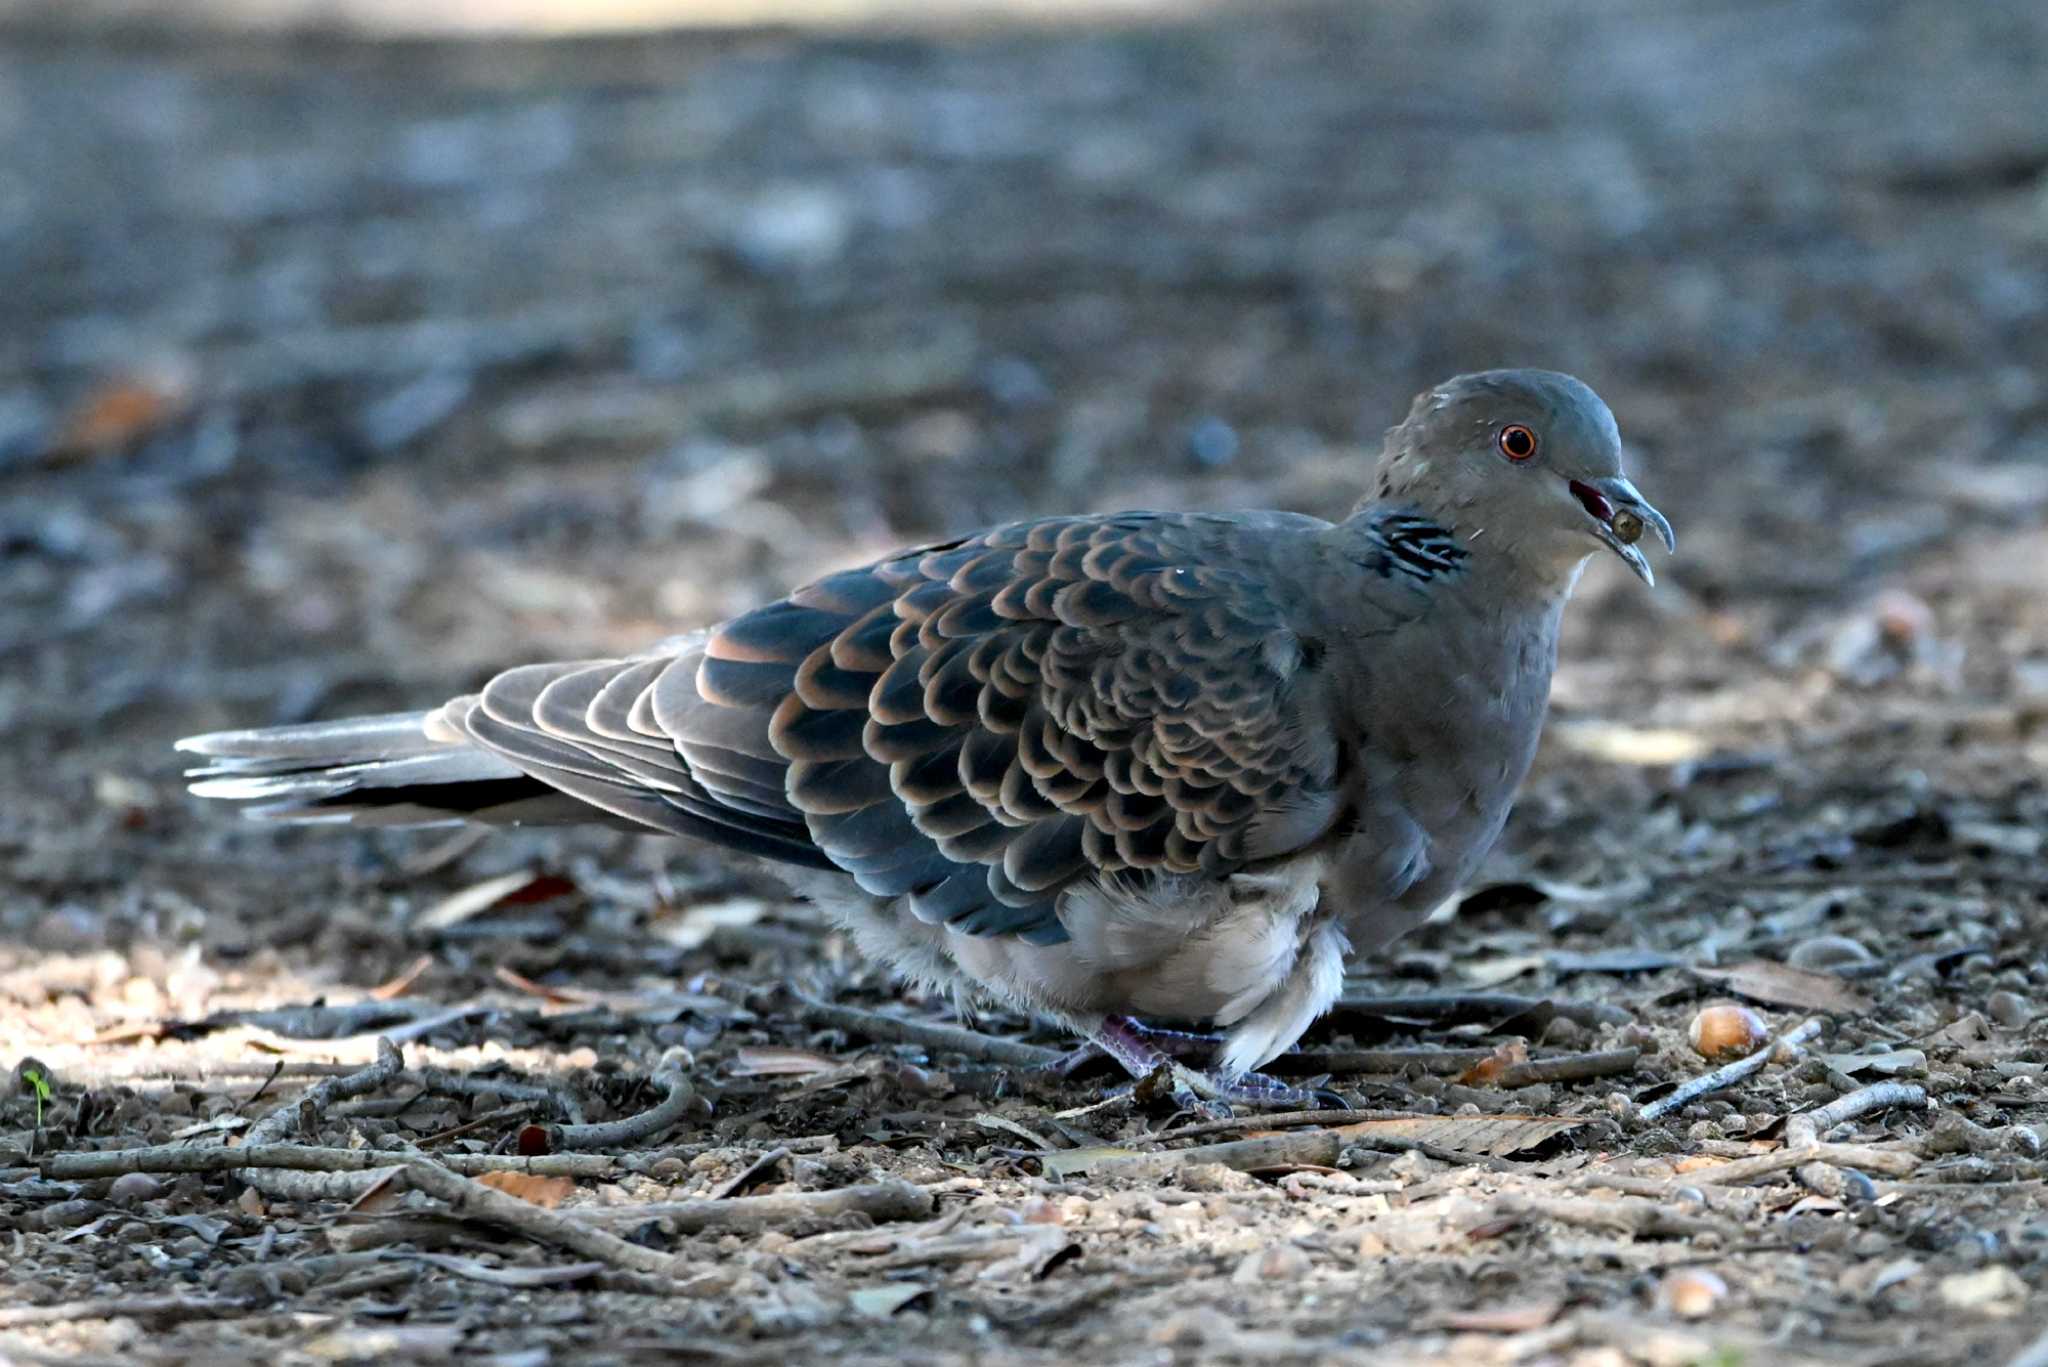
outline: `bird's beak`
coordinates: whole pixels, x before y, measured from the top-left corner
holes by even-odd
[[[1675,552],[1675,536],[1667,519],[1647,502],[1626,477],[1617,476],[1589,481],[1571,480],[1569,489],[1593,521],[1592,534],[1617,554],[1646,585],[1654,585],[1654,575],[1645,557],[1635,544],[1645,527],[1654,529],[1669,550]]]

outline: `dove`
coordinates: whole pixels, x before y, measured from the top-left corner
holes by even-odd
[[[1655,578],[1637,542],[1648,527],[1675,553],[1673,528],[1626,477],[1616,419],[1587,384],[1556,371],[1500,370],[1457,376],[1421,393],[1385,440],[1360,502],[1339,522],[1290,512],[1130,512],[1024,519],[835,572],[752,611],[625,658],[523,665],[431,710],[187,737],[194,794],[244,802],[262,819],[364,825],[601,823],[705,841],[771,863],[872,957],[965,1006],[995,1001],[1081,1035],[1138,1078],[1166,1066],[1192,1092],[1225,1101],[1289,1093],[1259,1070],[1290,1048],[1339,994],[1348,957],[1377,950],[1418,924],[1471,876],[1498,838],[1537,748],[1555,666],[1561,614],[1590,556],[1612,552],[1647,585]],[[1214,1031],[1214,1057],[1199,1071],[1169,1059],[1159,1022]]]

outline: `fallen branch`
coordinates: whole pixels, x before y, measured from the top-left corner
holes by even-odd
[[[1907,1150],[1832,1144],[1817,1144],[1798,1149],[1789,1145],[1774,1151],[1658,1180],[1662,1195],[1673,1195],[1687,1187],[1738,1186],[1815,1161],[1885,1176],[1901,1176],[1916,1171],[1922,1162],[1920,1156]],[[1580,1179],[1582,1184],[1603,1184],[1613,1179],[1591,1172]]]
[[[1642,1051],[1632,1048],[1581,1053],[1527,1061],[1508,1065],[1494,1078],[1484,1085],[1507,1089],[1543,1084],[1584,1080],[1627,1073],[1633,1070]]]
[[[1045,1067],[1063,1058],[1061,1052],[942,1023],[906,1018],[798,996],[798,1013],[809,1025],[840,1030],[875,1041],[909,1043],[935,1051],[953,1053],[982,1062],[1021,1067]]]
[[[670,1278],[681,1282],[697,1269],[670,1254],[624,1240],[583,1219],[549,1210],[452,1172],[430,1160],[421,1158],[408,1161],[401,1169],[407,1184],[447,1205],[452,1216],[480,1221],[547,1245],[563,1248],[618,1268]],[[714,1276],[697,1276],[678,1290],[709,1293],[727,1286],[730,1279]]]
[[[687,1077],[678,1071],[656,1074],[655,1081],[666,1085],[666,1096],[652,1108],[616,1121],[590,1124],[565,1124],[548,1127],[550,1147],[557,1151],[583,1150],[623,1146],[659,1134],[676,1124],[683,1118],[695,1096],[694,1088]]]
[[[169,1145],[101,1152],[52,1154],[40,1160],[43,1175],[53,1180],[83,1180],[135,1173],[212,1173],[246,1168],[351,1174],[399,1166],[423,1156],[408,1150],[356,1150],[313,1145],[272,1144],[226,1148],[203,1148]],[[471,1175],[496,1171],[515,1171],[541,1176],[608,1177],[626,1170],[621,1160],[608,1155],[559,1154],[532,1157],[490,1154],[436,1154],[433,1160],[459,1173]]]
[[[1240,1171],[1289,1166],[1335,1167],[1348,1138],[1334,1130],[1320,1129],[1300,1133],[1239,1140],[1155,1153],[1129,1154],[1106,1153],[1093,1158],[1077,1150],[1043,1157],[1040,1162],[1063,1175],[1085,1170],[1091,1177],[1153,1179],[1167,1177],[1194,1166],[1217,1164]]]
[[[929,1218],[934,1206],[932,1194],[906,1183],[894,1181],[822,1191],[580,1208],[573,1218],[595,1225],[632,1224],[658,1220],[680,1234],[690,1234],[708,1230],[727,1230],[750,1233],[861,1216],[878,1223]]]
[[[1819,1108],[1790,1116],[1786,1122],[1785,1140],[1787,1149],[1810,1150],[1818,1144],[1820,1137],[1836,1127],[1861,1116],[1895,1106],[1918,1108],[1927,1105],[1925,1089],[1917,1085],[1897,1082],[1879,1082],[1852,1091]]]
[[[545,1105],[564,1121],[574,1125],[583,1122],[583,1111],[576,1099],[561,1089],[519,1082],[494,1076],[463,1073],[437,1067],[428,1067],[405,1071],[404,1077],[431,1092],[443,1095],[471,1096],[494,1094],[506,1100]]]
[[[1639,1111],[1640,1119],[1651,1121],[1742,1080],[1760,1071],[1780,1047],[1795,1047],[1818,1035],[1822,1025],[1818,1019],[1809,1019],[1797,1027],[1779,1036],[1757,1051],[1709,1073],[1694,1078],[1666,1096],[1644,1105]]]
[[[1479,1166],[1495,1172],[1512,1172],[1518,1170],[1513,1163],[1495,1156],[1451,1148],[1431,1142],[1408,1137],[1383,1134],[1347,1135],[1348,1146],[1383,1152],[1416,1152],[1434,1160],[1461,1166]]]
[[[1682,1213],[1657,1200],[1627,1197],[1606,1200],[1510,1196],[1497,1199],[1492,1212],[1494,1220],[1505,1217],[1547,1219],[1583,1228],[1623,1232],[1636,1237],[1667,1237],[1688,1238],[1711,1234],[1732,1241],[1741,1230],[1734,1222],[1699,1214]]]
[[[387,1086],[402,1070],[402,1056],[388,1038],[379,1038],[375,1062],[351,1074],[327,1078],[311,1086],[298,1099],[279,1105],[249,1127],[243,1147],[258,1148],[281,1143],[295,1124],[317,1117],[326,1106]],[[292,1171],[245,1166],[235,1169],[241,1180],[274,1199],[291,1200],[354,1199],[367,1185],[362,1179],[331,1171]]]
[[[1231,1131],[1279,1129],[1295,1126],[1328,1125],[1355,1123],[1361,1120],[1385,1118],[1409,1118],[1412,1113],[1324,1109],[1275,1113],[1201,1121],[1162,1131],[1133,1142],[1159,1143],[1178,1139]],[[1483,1056],[1491,1051],[1477,1051]]]

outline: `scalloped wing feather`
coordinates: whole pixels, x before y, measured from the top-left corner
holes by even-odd
[[[1293,686],[1307,651],[1284,605],[1303,594],[1307,537],[1329,524],[1284,514],[1221,516],[1134,513],[1019,522],[835,574],[679,645],[671,657],[530,667],[494,678],[475,707],[455,713],[467,735],[533,774],[623,816],[797,862],[843,869],[874,896],[907,896],[914,915],[975,934],[1012,934],[1046,944],[1067,938],[1056,912],[1060,892],[1081,877],[1220,875],[1310,845],[1336,817],[1335,748]],[[1429,547],[1388,567],[1419,570]]]

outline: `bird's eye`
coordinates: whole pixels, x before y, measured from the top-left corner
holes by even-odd
[[[1536,436],[1530,428],[1516,423],[1502,428],[1497,437],[1497,445],[1502,454],[1512,461],[1520,462],[1528,460],[1536,454],[1538,443]]]

